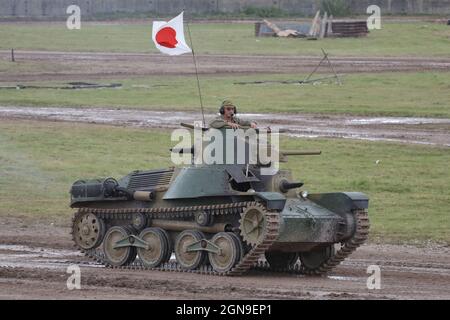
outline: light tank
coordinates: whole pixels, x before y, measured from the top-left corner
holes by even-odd
[[[71,207],[78,209],[72,220],[72,235],[75,245],[88,256],[109,267],[122,268],[179,271],[224,275],[241,275],[254,268],[272,271],[286,271],[310,275],[325,274],[342,261],[367,239],[369,227],[368,210],[368,196],[359,192],[343,192],[310,194],[300,189],[304,183],[294,181],[290,170],[280,170],[272,174],[262,174],[264,166],[260,164],[239,163],[235,162],[231,164],[193,164],[163,169],[135,171],[117,180],[113,178],[78,180],[71,187]],[[287,156],[320,155],[321,151],[280,151],[281,160],[286,161]],[[170,151],[177,153],[196,153],[194,147]],[[203,128],[203,133],[209,129]]]

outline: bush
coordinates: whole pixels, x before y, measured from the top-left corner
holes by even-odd
[[[326,11],[329,15],[333,15],[333,17],[339,17],[348,16],[352,13],[351,12],[349,1],[345,0],[322,0],[321,3],[321,9],[322,11]]]
[[[254,16],[262,18],[277,17],[282,17],[287,15],[287,13],[280,9],[276,7],[259,7],[247,6],[249,7],[245,7],[242,11],[246,16]]]

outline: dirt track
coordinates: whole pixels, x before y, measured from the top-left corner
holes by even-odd
[[[63,219],[55,225],[46,220],[0,216],[0,299],[247,299],[450,299],[450,247],[432,244],[418,246],[369,244],[362,247],[327,277],[309,277],[253,271],[243,277],[228,277],[208,276],[185,273],[153,272],[111,270],[89,261],[74,250],[67,225],[69,218]],[[17,83],[29,81],[55,80],[59,81],[115,78],[119,79],[163,75],[193,75],[192,57],[187,55],[173,58],[157,54],[104,53],[74,52],[15,51],[17,65],[28,63],[33,65],[34,71],[0,73],[0,83]],[[450,120],[417,118],[365,118],[361,117],[269,114],[248,116],[256,117],[261,125],[268,124],[289,128],[291,136],[327,137],[350,138],[450,146]],[[0,107],[0,118],[10,118],[99,123],[132,126],[173,128],[175,123],[200,119],[198,113],[145,111],[92,109]],[[321,57],[300,56],[203,55],[198,55],[199,73],[213,75],[278,73],[291,74],[310,73],[319,62]],[[424,71],[450,71],[450,59],[439,58],[379,57],[330,57],[338,73]],[[82,290],[69,291],[66,287],[66,267],[75,263],[82,267]],[[381,266],[381,290],[367,290],[367,267],[374,264]],[[0,60],[10,60],[10,52],[0,50]],[[329,69],[324,68],[317,71],[329,73]]]
[[[287,135],[294,137],[322,137],[345,138],[378,141],[389,141],[418,144],[423,144],[450,147],[450,119],[419,118],[403,117],[366,117],[327,115],[297,114],[243,114],[241,117],[255,119],[261,127],[269,125],[273,128],[280,127],[288,129]],[[179,122],[192,123],[196,120],[201,119],[201,114],[194,112],[176,112],[123,109],[77,108],[50,108],[28,107],[0,107],[0,118],[7,119],[26,119],[30,120],[82,122],[113,125],[158,128],[179,128]],[[207,122],[213,115],[209,115],[206,118]]]
[[[421,248],[402,245],[366,245],[361,248],[327,277],[309,277],[253,271],[242,277],[230,277],[208,276],[185,273],[120,270],[107,269],[88,261],[73,250],[67,227],[55,226],[35,220],[12,218],[2,218],[0,224],[0,299],[44,298],[55,299],[81,299],[85,298],[106,299],[212,299],[409,299],[450,299],[450,248],[431,244]],[[67,278],[66,267],[76,262],[81,265],[82,290],[69,291],[66,287]],[[366,286],[368,265],[377,264],[381,269],[381,290],[368,290]]]
[[[45,80],[64,80],[141,77],[151,75],[170,75],[195,74],[191,55],[179,56],[175,58],[158,54],[145,53],[65,52],[39,51],[15,51],[16,63],[31,62],[36,66],[49,71],[34,71],[14,74],[6,73],[0,74],[0,82],[34,81]],[[247,74],[268,73],[303,74],[311,72],[317,65],[322,57],[302,56],[266,56],[244,55],[198,55],[199,72],[203,74]],[[440,58],[380,57],[336,57],[330,56],[337,73],[420,71],[428,70],[443,71],[450,71],[450,59]],[[0,59],[7,61],[10,59],[10,51],[0,50]],[[331,73],[330,69],[326,67],[320,67],[318,72]]]

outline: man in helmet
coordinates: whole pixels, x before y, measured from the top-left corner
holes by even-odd
[[[229,100],[222,101],[222,103],[219,111],[220,115],[212,120],[209,124],[209,127],[217,129],[224,128],[230,128],[237,129],[242,127],[246,127],[257,128],[256,122],[252,122],[241,119],[236,117],[237,109],[235,105]]]

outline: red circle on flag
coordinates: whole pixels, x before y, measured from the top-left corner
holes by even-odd
[[[176,44],[178,44],[178,42],[176,38],[176,30],[170,27],[165,27],[163,28],[157,32],[156,37],[156,42],[160,45],[169,48],[175,48]]]

